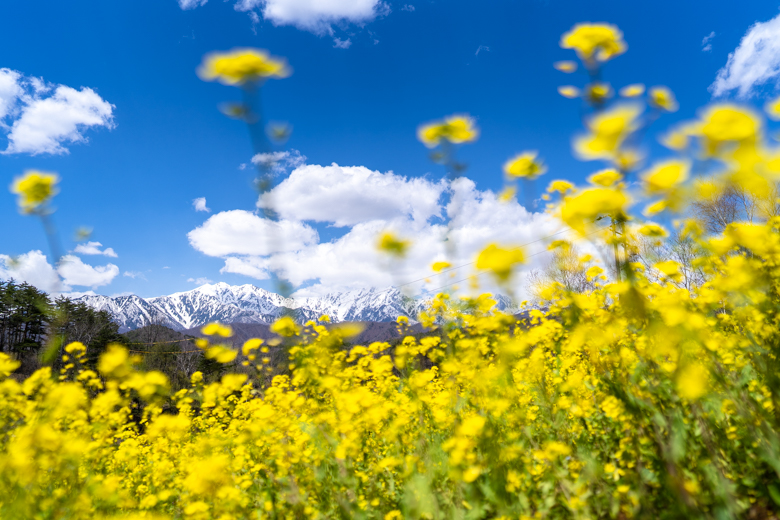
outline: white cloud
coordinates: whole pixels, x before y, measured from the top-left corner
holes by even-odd
[[[4,255],[0,255],[0,279],[13,279],[27,282],[48,293],[61,294],[72,290],[71,286],[77,286],[96,287],[109,284],[119,273],[118,266],[111,264],[94,267],[84,263],[77,257],[73,255],[67,255],[63,257],[56,271],[41,251],[34,250],[14,258]]]
[[[162,269],[170,269],[170,267],[168,266],[163,266]]]
[[[189,278],[186,282],[194,283],[199,286],[213,283],[214,282],[210,279],[205,277],[201,277],[197,278]]]
[[[80,254],[89,255],[102,255],[110,257],[116,257],[118,256],[112,248],[107,248],[101,251],[100,248],[103,245],[99,242],[93,242],[92,241],[82,244],[78,244],[75,248],[73,252]]]
[[[301,296],[368,287],[383,287],[415,281],[405,287],[413,293],[449,284],[474,272],[473,262],[478,252],[491,243],[512,246],[524,245],[529,261],[516,276],[518,297],[524,295],[525,273],[546,264],[550,257],[546,247],[552,234],[555,239],[572,238],[564,225],[551,215],[529,212],[516,202],[500,202],[492,191],[480,191],[470,179],[462,178],[452,184],[373,171],[363,167],[305,165],[295,170],[271,192],[270,197],[278,203],[275,208],[288,225],[313,221],[347,227],[346,233],[330,241],[320,242],[316,235],[274,254],[250,251],[247,245],[257,243],[246,236],[258,234],[246,232],[224,233],[222,224],[209,231],[209,240],[202,240],[190,233],[190,241],[196,249],[225,260],[221,273],[233,273],[257,279],[267,279],[273,274],[279,275],[298,287],[308,286],[295,294]],[[377,237],[388,229],[413,242],[404,261],[391,261],[376,250]],[[445,258],[461,268],[447,274],[431,275],[430,264]],[[489,278],[482,274],[483,289],[495,290]],[[261,219],[245,212],[237,212],[241,218]],[[442,195],[446,191],[451,194],[445,206]],[[448,231],[451,247],[444,246]]]
[[[26,282],[45,292],[52,293],[56,293],[70,290],[70,287],[63,286],[52,265],[48,263],[46,256],[39,250],[34,250],[13,258],[6,255],[0,255],[0,279],[8,280],[13,279],[20,282]]]
[[[209,256],[222,257],[230,255],[265,255],[282,251],[294,251],[316,243],[318,239],[317,232],[309,226],[299,222],[293,222],[288,220],[274,221],[262,218],[253,213],[241,209],[218,213],[210,217],[204,224],[188,233],[190,244],[197,250]]]
[[[474,56],[478,56],[481,51],[485,51],[489,53],[490,49],[488,46],[480,45],[476,51]]]
[[[196,212],[211,212],[211,209],[207,207],[206,202],[206,197],[200,197],[193,199],[192,203],[194,208]]]
[[[713,30],[709,35],[705,36],[702,40],[702,51],[705,52],[709,52],[712,50],[712,46],[711,42],[712,40],[716,35],[716,34]]]
[[[58,267],[58,272],[62,277],[66,285],[70,285],[85,286],[95,288],[100,286],[109,284],[119,273],[119,269],[115,264],[110,264],[94,267],[90,265],[83,263],[81,259],[73,255],[64,255]]]
[[[186,10],[194,9],[194,8],[205,5],[209,0],[178,0],[179,5],[181,9]]]
[[[415,6],[410,4],[405,4],[401,9],[402,11],[413,12],[415,11]]]
[[[278,26],[290,25],[317,34],[333,34],[332,25],[348,23],[361,24],[372,21],[379,16],[386,15],[390,10],[389,6],[381,0],[236,0],[234,6],[235,10],[249,13],[254,23],[260,21],[256,11],[260,11],[264,19]],[[179,4],[182,9],[191,9],[205,4],[208,0],[179,0]]]
[[[337,37],[334,37],[333,42],[334,40],[334,48],[347,49],[352,45],[352,42],[350,38],[343,40]]]
[[[8,144],[4,154],[25,153],[33,155],[44,153],[53,154],[63,154],[69,151],[62,143],[76,143],[88,141],[82,132],[91,127],[102,127],[113,128],[113,105],[104,100],[92,89],[83,86],[80,91],[64,85],[51,86],[38,78],[25,77],[21,73],[7,69],[0,69],[0,119],[2,128],[7,132]]]
[[[349,226],[372,220],[389,220],[400,217],[408,217],[415,221],[424,221],[442,214],[438,200],[447,186],[442,182],[435,183],[425,178],[407,178],[390,172],[382,173],[361,166],[343,167],[334,163],[330,166],[308,165],[297,168],[283,181],[258,201],[258,207],[272,207],[283,218],[291,220],[308,220],[331,223],[337,226]]]
[[[145,276],[142,272],[136,271],[125,271],[123,274],[124,277],[128,277],[134,279],[139,278],[143,280],[147,280]]]
[[[736,90],[738,97],[746,98],[754,94],[757,87],[771,83],[778,87],[780,83],[780,14],[767,22],[756,23],[748,29],[735,51],[729,54],[726,65],[719,71],[715,81],[710,87],[710,91],[717,97]]]
[[[280,151],[256,154],[251,160],[252,163],[270,171],[276,174],[285,174],[288,170],[296,168],[305,164],[307,158],[297,150],[293,149],[288,151]],[[238,168],[244,170],[246,165],[242,164]]]

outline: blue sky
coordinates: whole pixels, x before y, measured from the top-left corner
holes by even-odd
[[[264,109],[270,119],[289,121],[295,130],[285,147],[299,151],[310,165],[365,166],[368,170],[437,182],[443,175],[414,135],[418,123],[464,111],[476,117],[482,134],[478,142],[458,151],[478,192],[502,188],[501,166],[511,155],[526,149],[538,150],[550,168],[545,179],[563,178],[579,182],[601,166],[573,159],[569,140],[581,127],[578,102],[562,98],[555,89],[561,84],[583,82],[552,69],[552,62],[574,56],[558,46],[559,36],[580,21],[606,21],[623,30],[629,51],[605,65],[606,78],[617,88],[635,82],[670,86],[680,102],[680,110],[660,120],[658,130],[692,116],[713,97],[708,88],[754,22],[769,22],[779,14],[774,2],[748,2],[735,9],[734,2],[661,2],[499,1],[483,2],[410,0],[401,2],[363,0],[375,13],[353,21],[338,16],[340,0],[333,0],[333,18],[305,14],[306,0],[249,0],[254,10],[238,11],[233,1],[184,2],[185,9],[175,0],[32,2],[12,0],[0,6],[4,29],[0,34],[1,66],[55,86],[88,87],[113,108],[105,124],[80,129],[86,142],[61,142],[67,153],[7,153],[0,155],[0,184],[7,186],[27,168],[58,172],[62,179],[54,217],[66,251],[77,245],[70,237],[80,225],[94,228],[91,239],[113,249],[117,256],[81,255],[87,265],[116,265],[119,273],[102,286],[71,285],[72,290],[112,294],[132,292],[145,297],[192,289],[198,278],[271,287],[269,281],[224,269],[227,255],[209,256],[191,244],[187,234],[221,212],[256,209],[251,168],[239,169],[253,157],[245,126],[218,113],[218,103],[240,99],[239,89],[201,81],[194,72],[206,52],[242,46],[263,48],[288,59],[295,73],[287,79],[269,81],[263,90]],[[0,192],[0,254],[19,256],[37,249],[49,254],[43,230],[35,218],[18,214],[13,194]],[[344,237],[356,224],[335,227],[324,220],[309,223],[323,244]],[[751,91],[746,103],[763,104],[777,79]],[[276,17],[267,9],[304,6],[296,22]],[[396,283],[427,270],[420,262],[390,277]],[[192,200],[204,196],[211,213],[194,211]],[[7,149],[8,128],[4,128],[0,149]],[[702,40],[714,31],[707,51]],[[331,289],[345,286],[334,277]],[[348,49],[334,44],[349,41]]]

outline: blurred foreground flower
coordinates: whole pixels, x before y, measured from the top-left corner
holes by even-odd
[[[525,261],[525,255],[521,248],[515,248],[505,249],[500,247],[495,244],[490,244],[477,256],[476,265],[477,269],[490,271],[499,283],[506,283],[511,276],[515,266]]]
[[[623,34],[616,26],[608,24],[594,24],[584,23],[575,25],[571,30],[563,35],[560,42],[561,47],[567,49],[574,49],[580,58],[588,63],[594,60],[603,62],[623,53],[628,48],[622,38]]]
[[[505,174],[511,177],[534,179],[546,172],[546,166],[539,160],[537,160],[537,152],[533,151],[528,151],[517,155],[504,165],[504,170]]]
[[[410,244],[408,240],[401,239],[391,232],[385,232],[380,237],[377,246],[379,250],[392,256],[399,257],[399,258],[405,256]]]
[[[621,104],[597,114],[590,118],[586,123],[590,133],[575,139],[574,146],[575,150],[580,157],[587,160],[598,159],[616,159],[619,150],[629,135],[638,128],[638,120],[641,113],[641,108],[633,104]]]
[[[200,78],[206,81],[216,80],[227,85],[241,85],[251,82],[261,81],[267,78],[284,78],[290,75],[291,71],[286,62],[283,58],[271,57],[267,51],[258,49],[246,48],[239,48],[223,53],[215,52],[206,55],[197,72]]]
[[[33,213],[41,211],[43,208],[58,191],[56,185],[59,181],[59,177],[53,173],[47,173],[34,170],[27,170],[23,176],[16,178],[11,187],[11,192],[15,194],[19,195],[18,203],[20,210],[24,213]]]
[[[479,131],[476,126],[474,119],[467,115],[454,115],[445,118],[443,121],[438,121],[425,125],[421,125],[418,129],[418,139],[429,148],[433,148],[439,145],[442,141],[446,141],[455,144],[475,141],[478,137]]]

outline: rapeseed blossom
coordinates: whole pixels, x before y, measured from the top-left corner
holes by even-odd
[[[504,164],[504,171],[507,176],[519,178],[533,179],[545,173],[547,169],[542,162],[537,159],[538,153],[534,151],[532,152],[524,152],[515,156]]]
[[[227,85],[242,85],[263,80],[267,78],[284,78],[290,75],[291,71],[284,59],[272,57],[264,50],[248,48],[238,48],[227,52],[207,54],[197,71],[200,78],[207,81],[216,80]]]
[[[433,148],[439,145],[443,140],[454,144],[458,144],[475,141],[479,135],[479,131],[476,126],[474,119],[467,115],[453,115],[447,117],[443,120],[420,126],[417,133],[419,140],[429,148]]]
[[[577,24],[568,32],[561,37],[560,46],[566,49],[574,49],[582,60],[587,61],[595,60],[602,62],[610,59],[625,52],[627,47],[624,41],[622,32],[615,26],[608,24]]]
[[[11,192],[19,196],[18,203],[20,210],[24,213],[31,213],[39,211],[45,206],[58,191],[56,186],[59,181],[57,174],[41,172],[34,170],[28,170],[22,176],[15,179],[11,187]]]
[[[604,159],[614,159],[618,154],[621,147],[625,141],[638,127],[638,119],[641,113],[640,107],[632,104],[621,104],[597,114],[588,119],[586,125],[590,133],[577,137],[574,142],[574,149],[580,157],[587,160],[603,158]]]

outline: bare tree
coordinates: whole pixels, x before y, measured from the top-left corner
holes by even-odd
[[[527,283],[534,300],[539,300],[541,291],[553,283],[561,284],[567,291],[577,293],[587,293],[596,288],[595,281],[588,279],[587,270],[593,265],[588,262],[583,262],[579,250],[574,246],[555,248],[551,261],[542,270],[534,269],[527,276]]]
[[[772,185],[764,196],[759,196],[741,189],[735,186],[731,186],[723,190],[712,189],[712,195],[704,196],[692,203],[691,207],[693,215],[702,225],[707,232],[713,234],[720,234],[732,222],[763,222],[774,216],[780,215],[780,206],[777,202],[780,192],[777,185]],[[704,184],[705,187],[714,187],[710,184]]]

